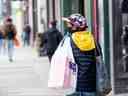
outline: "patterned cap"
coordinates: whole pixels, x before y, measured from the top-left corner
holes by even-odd
[[[87,22],[85,17],[79,14],[73,14],[68,18],[73,27],[82,28],[87,28],[88,26],[87,27]]]

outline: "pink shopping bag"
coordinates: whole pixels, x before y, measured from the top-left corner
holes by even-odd
[[[73,55],[71,50],[70,41],[70,40],[71,39],[67,38],[63,41],[62,41],[54,54],[51,61],[51,65],[49,74],[48,87],[61,88],[69,88],[73,86],[72,80],[74,75],[73,73],[72,75],[72,71],[69,67],[71,61],[75,61],[72,59],[74,59],[72,55]],[[63,47],[62,45],[63,42]]]
[[[71,88],[72,86],[72,73],[70,68],[69,67],[70,62],[69,58],[66,58],[65,64],[66,62],[65,67],[64,80],[64,82],[63,87],[66,88]]]
[[[51,65],[50,74],[49,82],[48,83],[48,87],[54,87],[58,88],[56,87],[63,88],[67,88],[71,87],[71,70],[69,68],[69,61],[67,57],[63,58],[59,58],[57,61],[53,62],[56,64]]]

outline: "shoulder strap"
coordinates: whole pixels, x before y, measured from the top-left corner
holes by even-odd
[[[95,51],[95,55],[98,56],[103,56],[101,47],[99,43],[95,40],[95,44],[96,46]]]

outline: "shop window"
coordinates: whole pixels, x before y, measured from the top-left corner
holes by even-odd
[[[110,50],[113,50],[113,55],[114,69],[113,67],[114,71],[114,84],[115,90],[114,90],[116,94],[125,93],[127,93],[128,91],[128,0],[114,0],[112,1],[113,3],[112,8],[113,24],[112,23],[113,29],[112,27],[113,31],[113,36],[112,40],[113,44],[113,49]]]

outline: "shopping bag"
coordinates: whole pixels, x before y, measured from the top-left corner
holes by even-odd
[[[59,45],[53,56],[51,61],[51,65],[49,74],[48,87],[64,88],[69,88],[74,86],[73,83],[72,78],[73,80],[73,76],[76,76],[71,73],[73,73],[69,66],[70,66],[70,63],[73,62],[74,62],[73,54],[72,53],[72,49],[70,43],[70,38],[68,37],[64,37],[64,38]]]
[[[100,96],[105,96],[110,93],[112,89],[110,79],[108,74],[106,65],[104,63],[102,56],[98,56],[97,58],[96,56],[96,84],[97,88],[96,86],[97,91],[97,95]],[[97,44],[97,51],[101,51],[99,47],[98,46]]]
[[[71,71],[69,67],[70,61],[68,57],[67,57],[65,61],[65,65],[64,76],[64,80],[62,86],[64,88],[71,88],[71,82],[72,76],[70,75],[72,75]]]
[[[16,35],[13,41],[15,46],[16,47],[20,47],[20,42],[17,36]]]
[[[111,87],[111,83],[109,78],[105,64],[104,64],[102,59],[101,58],[100,56],[96,65],[97,73],[97,93],[101,95],[102,96],[104,96],[110,93],[112,89]]]

